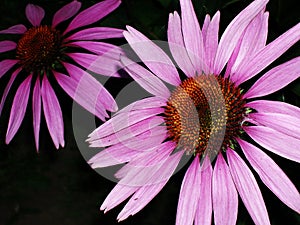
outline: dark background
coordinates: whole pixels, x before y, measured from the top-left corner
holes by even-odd
[[[101,176],[89,167],[79,150],[74,139],[72,124],[72,101],[61,89],[54,87],[60,102],[64,117],[66,146],[62,149],[56,150],[52,142],[43,118],[42,119],[40,141],[40,153],[36,153],[33,134],[31,105],[29,105],[23,123],[11,144],[7,146],[4,142],[11,104],[18,84],[14,84],[5,105],[0,121],[0,225],[35,225],[39,224],[48,225],[56,224],[67,225],[110,225],[117,224],[116,217],[123,207],[124,203],[104,215],[99,208],[105,198],[115,184]],[[180,8],[178,0],[125,0],[117,10],[95,25],[125,28],[126,23],[133,26],[152,39],[166,40],[168,14]],[[177,202],[181,184],[186,168],[173,176],[166,186],[151,203],[136,215],[119,224],[135,224],[152,225],[175,224]],[[300,8],[297,0],[271,0],[267,7],[270,12],[268,42],[274,39],[298,22]],[[213,15],[219,8],[221,12],[221,33],[238,12],[252,1],[246,0],[194,0],[193,2],[199,19],[202,23],[206,13]],[[300,224],[300,216],[282,203],[279,199],[258,180],[266,203],[272,225],[291,224]],[[0,11],[0,30],[21,23],[28,25],[25,15],[25,7],[28,1],[22,0],[2,0]],[[285,101],[294,105],[300,106],[300,84],[299,80],[267,98]],[[268,152],[271,157],[277,162],[299,189],[300,185],[299,176],[299,164],[282,158]],[[46,12],[46,16],[42,23],[50,22],[55,11],[70,1],[34,0],[30,2],[42,6]],[[254,224],[240,199],[237,225]],[[273,64],[273,66],[300,55],[299,42]],[[106,85],[107,89],[116,96],[121,87],[120,83],[125,84],[130,82],[124,78],[121,82],[112,78]],[[1,96],[9,77],[9,73],[0,80],[0,92]],[[86,8],[99,1],[84,1],[82,9]],[[108,40],[115,44],[125,44],[125,40]],[[0,60],[5,59],[2,53]],[[2,35],[0,40],[4,40]]]

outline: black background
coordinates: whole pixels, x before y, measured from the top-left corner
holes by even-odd
[[[0,225],[35,225],[39,224],[48,225],[58,224],[65,225],[109,225],[118,224],[116,217],[124,205],[124,203],[104,215],[99,208],[105,198],[115,184],[101,176],[88,166],[85,160],[81,155],[74,138],[72,126],[72,100],[61,89],[54,87],[61,105],[64,118],[66,147],[62,149],[56,150],[50,138],[44,119],[42,119],[40,141],[40,152],[36,154],[33,134],[31,105],[29,104],[24,120],[17,134],[9,145],[4,144],[10,109],[15,92],[19,84],[18,79],[13,86],[9,95],[0,119]],[[95,25],[123,28],[128,24],[136,28],[146,35],[151,39],[166,40],[167,22],[169,13],[180,9],[178,0],[125,0],[120,7]],[[164,189],[141,212],[121,223],[125,225],[134,224],[153,225],[174,224],[180,187],[186,168],[183,168],[180,172],[173,176]],[[292,26],[299,22],[299,3],[295,0],[271,0],[267,7],[270,12],[268,42],[273,40]],[[252,1],[246,0],[194,0],[193,2],[199,19],[202,23],[206,13],[213,15],[217,10],[221,10],[221,33],[225,29],[229,22],[246,6]],[[300,216],[281,202],[277,197],[262,184],[258,178],[258,182],[262,191],[267,207],[271,223],[275,225],[290,224],[300,224]],[[25,15],[25,7],[28,1],[20,0],[2,0],[0,12],[0,30],[21,23],[28,25]],[[285,101],[294,105],[300,106],[300,83],[297,81],[267,98]],[[282,158],[268,152],[271,157],[277,162],[299,189],[300,185],[299,176],[299,164]],[[54,12],[70,1],[34,0],[30,2],[42,6],[46,12],[46,16],[42,23],[50,22]],[[237,225],[254,224],[240,200]],[[300,55],[299,42],[273,64],[273,66]],[[109,91],[116,95],[122,84],[130,82],[124,78],[121,83],[118,79],[111,79],[106,86]],[[9,77],[9,73],[0,80],[0,92],[1,96]],[[89,7],[99,1],[84,1],[82,9]],[[125,44],[125,40],[109,40],[108,42],[119,45]],[[4,59],[7,55],[1,54],[0,59]],[[0,40],[4,40],[6,36],[1,36]]]

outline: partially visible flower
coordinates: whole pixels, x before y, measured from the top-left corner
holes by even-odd
[[[32,100],[33,124],[36,148],[39,149],[39,137],[41,114],[42,107],[47,125],[55,147],[64,146],[64,130],[62,113],[59,102],[52,87],[55,83],[55,79],[62,89],[79,104],[102,120],[109,116],[106,111],[117,111],[117,105],[109,92],[93,77],[84,70],[88,69],[107,76],[118,76],[116,68],[119,64],[119,57],[122,52],[117,46],[95,40],[123,37],[121,29],[104,27],[82,28],[101,19],[119,6],[121,0],[105,0],[92,6],[78,14],[63,32],[57,26],[74,16],[80,9],[81,3],[75,0],[61,8],[55,13],[51,25],[41,25],[45,13],[43,8],[29,3],[26,8],[26,17],[33,26],[27,29],[23,24],[13,26],[5,30],[0,31],[0,34],[15,34],[20,35],[17,43],[7,40],[0,42],[0,52],[16,51],[15,59],[6,59],[0,62],[0,78],[13,68],[11,77],[4,91],[0,105],[0,114],[9,91],[16,77],[22,73],[27,75],[17,90],[13,102],[10,115],[6,137],[6,144],[10,142],[18,130],[24,117],[30,93],[32,82],[33,84]],[[107,52],[111,52],[105,57],[101,57]],[[73,60],[80,66],[69,62]]]
[[[296,162],[300,162],[300,109],[287,103],[265,100],[253,99],[273,93],[300,77],[300,57],[295,58],[272,69],[265,73],[245,92],[240,85],[257,75],[300,39],[300,22],[296,25],[272,42],[266,45],[268,29],[268,12],[264,12],[267,0],[255,0],[232,21],[218,40],[220,14],[218,11],[211,20],[207,15],[201,30],[190,0],[180,0],[181,8],[181,19],[177,12],[169,15],[168,38],[170,50],[174,59],[186,77],[182,80],[169,57],[156,45],[135,29],[128,27],[124,34],[131,47],[150,71],[126,58],[122,57],[125,70],[146,90],[154,96],[139,100],[121,110],[91,134],[88,140],[92,147],[107,147],[88,161],[95,168],[127,163],[115,175],[119,182],[107,197],[100,208],[106,212],[129,198],[128,202],[118,216],[120,221],[138,212],[150,202],[162,189],[175,170],[184,154],[192,156],[193,160],[186,173],[182,184],[178,203],[176,225],[210,225],[213,211],[215,224],[236,224],[238,209],[238,193],[255,224],[266,225],[270,224],[268,214],[262,194],[254,176],[241,156],[243,154],[266,186],[284,203],[300,214],[300,195],[296,188],[281,169],[261,148],[265,149]],[[174,86],[171,92],[162,80]],[[259,147],[250,144],[249,135]]]

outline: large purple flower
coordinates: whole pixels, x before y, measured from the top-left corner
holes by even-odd
[[[64,146],[64,133],[62,113],[57,97],[49,81],[56,80],[66,93],[83,107],[104,121],[108,115],[106,110],[117,111],[117,105],[112,97],[98,81],[85,71],[86,68],[98,73],[108,76],[119,76],[115,73],[121,51],[117,46],[95,40],[123,37],[122,30],[114,28],[100,27],[80,29],[101,19],[119,6],[121,0],[105,0],[79,13],[70,23],[64,31],[60,31],[58,25],[74,16],[80,10],[81,2],[73,1],[63,7],[55,13],[51,25],[40,25],[45,13],[41,7],[29,3],[26,8],[26,17],[33,26],[28,29],[22,24],[16,25],[0,32],[0,34],[16,34],[21,36],[17,43],[7,40],[0,42],[0,52],[16,51],[15,59],[7,59],[0,62],[0,78],[10,70],[13,70],[11,77],[4,91],[0,105],[0,114],[9,91],[16,77],[22,73],[27,75],[17,90],[12,105],[6,137],[7,144],[11,141],[19,128],[24,117],[30,93],[31,86],[33,82],[32,105],[34,134],[37,151],[39,147],[39,133],[42,107],[50,134],[56,147]],[[80,67],[68,62],[74,60]],[[106,52],[111,52],[105,57]]]
[[[190,0],[181,0],[181,19],[177,12],[169,15],[168,40],[171,53],[179,68],[185,73],[185,78],[181,79],[178,72],[169,57],[156,45],[132,27],[128,27],[124,35],[132,48],[149,70],[123,57],[122,59],[126,71],[146,90],[155,96],[139,100],[121,110],[92,133],[89,138],[92,147],[108,147],[89,160],[93,168],[97,168],[126,163],[115,175],[120,180],[101,206],[101,210],[108,211],[130,197],[128,202],[118,216],[118,220],[123,220],[141,210],[159,193],[173,173],[184,155],[190,155],[193,160],[186,173],[181,186],[176,219],[176,225],[206,224],[210,225],[213,211],[215,224],[235,224],[237,219],[238,205],[238,193],[255,224],[266,225],[270,223],[266,207],[259,187],[251,171],[241,156],[243,154],[264,183],[279,199],[296,212],[300,213],[300,196],[295,186],[280,168],[262,149],[263,148],[288,159],[300,162],[300,109],[287,103],[264,100],[257,98],[276,92],[300,76],[300,57],[295,58],[266,72],[244,93],[240,85],[257,75],[300,39],[300,23],[289,30],[272,42],[266,45],[268,25],[268,12],[264,12],[267,0],[255,0],[230,23],[218,41],[220,13],[218,12],[211,18],[207,15],[201,30]],[[171,92],[162,80],[174,86]],[[252,141],[258,143],[253,146]]]

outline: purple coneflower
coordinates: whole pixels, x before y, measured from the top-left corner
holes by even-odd
[[[218,12],[211,18],[207,15],[201,30],[190,0],[180,0],[181,8],[181,19],[177,12],[169,15],[168,38],[170,50],[175,61],[185,75],[185,79],[181,79],[178,72],[169,57],[156,45],[132,27],[128,27],[124,35],[132,48],[149,70],[125,58],[122,59],[126,71],[146,90],[155,96],[139,100],[121,110],[92,133],[89,138],[92,147],[108,147],[90,159],[91,167],[96,168],[126,163],[115,175],[120,180],[101,206],[101,210],[108,211],[130,197],[128,202],[118,216],[119,221],[135,214],[148,204],[161,190],[173,173],[183,155],[190,155],[193,159],[182,182],[177,211],[176,225],[211,224],[212,211],[215,224],[236,224],[239,195],[255,224],[266,225],[270,223],[266,207],[259,187],[253,174],[241,156],[246,158],[266,186],[284,203],[296,212],[300,213],[300,196],[295,186],[275,162],[264,152],[262,148],[296,162],[300,162],[300,109],[287,103],[258,99],[261,97],[275,92],[300,77],[300,56],[265,72],[248,90],[244,91],[240,85],[257,75],[300,39],[300,23],[289,30],[272,42],[266,45],[268,25],[268,13],[264,11],[267,0],[255,0],[230,23],[218,41],[220,13]],[[162,81],[174,86],[171,92]],[[249,142],[256,142],[255,146]]]
[[[18,75],[25,74],[25,78],[18,88],[13,101],[10,115],[6,137],[6,143],[8,144],[17,132],[24,117],[30,93],[31,85],[33,86],[32,99],[33,123],[36,147],[38,151],[39,145],[39,133],[42,107],[50,134],[56,147],[64,146],[64,133],[62,113],[58,100],[52,86],[56,81],[68,95],[86,109],[104,121],[107,116],[106,110],[113,111],[117,111],[117,106],[113,98],[99,82],[85,71],[87,67],[94,72],[109,76],[117,76],[115,67],[118,63],[120,53],[120,49],[110,44],[96,41],[102,39],[123,37],[122,30],[114,28],[102,27],[79,29],[99,20],[111,12],[119,6],[121,0],[105,0],[88,8],[77,15],[70,23],[65,30],[61,31],[57,26],[74,16],[80,9],[81,3],[77,1],[73,1],[63,7],[55,13],[51,25],[42,25],[41,22],[45,13],[41,7],[29,3],[26,8],[26,16],[32,26],[28,29],[22,24],[16,25],[4,30],[0,31],[0,34],[14,34],[21,35],[17,43],[6,40],[0,42],[0,52],[15,51],[15,59],[6,59],[0,62],[0,78],[10,70],[13,70],[11,77],[4,91],[0,105],[0,114],[1,112],[7,95],[15,79]],[[101,64],[101,61],[94,65],[93,64],[97,59],[108,51],[111,52],[105,61],[109,64]],[[81,66],[78,66],[68,62],[73,60]]]

